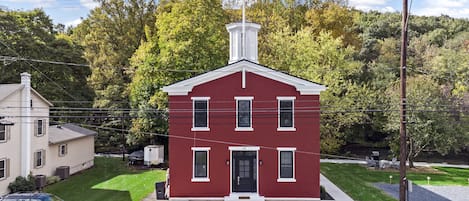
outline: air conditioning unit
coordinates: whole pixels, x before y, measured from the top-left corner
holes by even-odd
[[[61,180],[67,179],[70,175],[70,167],[68,166],[60,166],[56,168],[56,170],[55,175],[59,177],[60,177]]]
[[[40,190],[44,188],[46,186],[47,182],[46,176],[44,175],[35,175],[35,180],[36,188]]]
[[[144,165],[150,166],[153,165],[157,165],[164,162],[164,146],[162,145],[149,145],[145,147],[144,148]]]

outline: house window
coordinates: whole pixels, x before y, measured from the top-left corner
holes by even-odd
[[[253,130],[252,125],[252,103],[253,97],[235,97],[236,103],[236,131],[251,131]]]
[[[7,163],[7,159],[3,158],[4,159],[0,159],[0,180],[7,178],[7,171],[8,167],[7,169],[8,164]]]
[[[63,144],[59,145],[59,156],[65,156],[67,153],[67,144]]]
[[[45,150],[39,150],[34,153],[34,167],[36,168],[40,168],[44,166],[45,164]]]
[[[5,142],[7,138],[7,131],[6,133],[7,127],[4,125],[0,124],[0,142]]]
[[[193,176],[192,181],[195,182],[206,182],[210,181],[209,178],[209,152],[210,148],[208,147],[194,147],[192,148],[193,154]]]
[[[296,130],[294,126],[294,103],[295,97],[277,97],[278,101],[278,131],[294,131]]]
[[[45,120],[41,119],[37,120],[36,119],[35,126],[35,135],[38,136],[43,136],[45,133]]]
[[[296,182],[295,175],[295,152],[296,148],[277,148],[278,152],[278,159],[279,163],[278,170],[278,182]]]
[[[192,131],[209,131],[209,112],[208,114],[209,109],[209,105],[208,103],[210,98],[208,97],[192,97],[193,103],[193,124]]]

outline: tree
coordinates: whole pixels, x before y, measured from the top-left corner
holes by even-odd
[[[196,74],[225,65],[228,60],[228,34],[225,28],[228,18],[219,1],[215,0],[188,0],[186,1],[162,1],[159,8],[156,23],[157,30],[148,30],[150,40],[142,44],[132,58],[132,66],[136,70],[130,88],[130,98],[132,106],[136,111],[137,118],[132,121],[133,141],[146,140],[144,132],[154,132],[166,134],[167,130],[165,108],[167,108],[167,98],[165,93],[159,90],[164,86],[180,80],[186,79]]]
[[[409,161],[409,167],[414,168],[413,162],[423,150],[434,150],[441,154],[445,155],[451,151],[459,151],[461,147],[461,143],[465,143],[464,139],[467,138],[467,131],[461,129],[461,122],[455,121],[449,110],[444,106],[449,103],[444,98],[438,85],[430,78],[426,76],[417,76],[408,79],[407,92],[407,118],[408,152],[407,157]],[[385,127],[393,134],[390,141],[390,147],[395,155],[399,155],[399,130],[400,126],[399,115],[399,84],[397,83],[388,89],[387,94],[390,99],[390,108],[387,114],[388,118],[388,123]]]
[[[129,93],[128,86],[131,81],[133,71],[130,68],[130,62],[129,60],[141,43],[147,40],[145,33],[145,27],[154,27],[156,4],[154,0],[131,0],[127,1],[113,0],[99,0],[99,6],[92,10],[89,16],[73,30],[73,35],[75,40],[80,42],[84,49],[84,57],[91,65],[92,73],[88,80],[88,82],[96,93],[93,106],[96,108],[106,108],[107,112],[103,114],[109,118],[95,122],[107,127],[122,128],[128,128],[130,123],[124,117],[129,115],[127,108],[131,107],[128,99]],[[102,135],[108,136],[103,143],[109,146],[115,146],[122,143],[123,139],[116,137],[114,132],[103,132]]]
[[[36,9],[29,11],[0,11],[0,55],[4,56],[23,57],[28,59],[45,60],[74,63],[84,63],[82,57],[82,48],[67,35],[57,33],[51,20],[41,9]],[[21,72],[28,72],[32,74],[32,86],[45,97],[52,101],[85,101],[93,98],[94,94],[86,82],[86,78],[90,73],[89,67],[82,67],[25,61],[17,61],[15,62],[0,62],[0,83],[18,83]],[[70,106],[70,103],[56,103],[55,106]],[[86,104],[81,106],[86,108]]]

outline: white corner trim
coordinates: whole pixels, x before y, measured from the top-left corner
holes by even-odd
[[[234,151],[256,151],[260,150],[260,147],[258,146],[229,146],[229,150]]]
[[[294,127],[279,127],[278,126],[277,131],[296,131],[296,128]]]
[[[192,177],[191,182],[210,182],[210,179],[208,178],[193,178]]]
[[[223,197],[171,197],[170,196],[169,201],[186,201],[193,200],[210,201],[222,201],[224,200]]]
[[[191,128],[191,131],[210,131],[210,128],[208,127],[195,127]]]

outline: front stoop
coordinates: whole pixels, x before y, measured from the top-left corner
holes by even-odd
[[[230,196],[226,196],[224,197],[224,201],[265,201],[265,200],[264,196],[260,196],[259,194],[249,193],[232,193],[234,194],[230,194]]]

